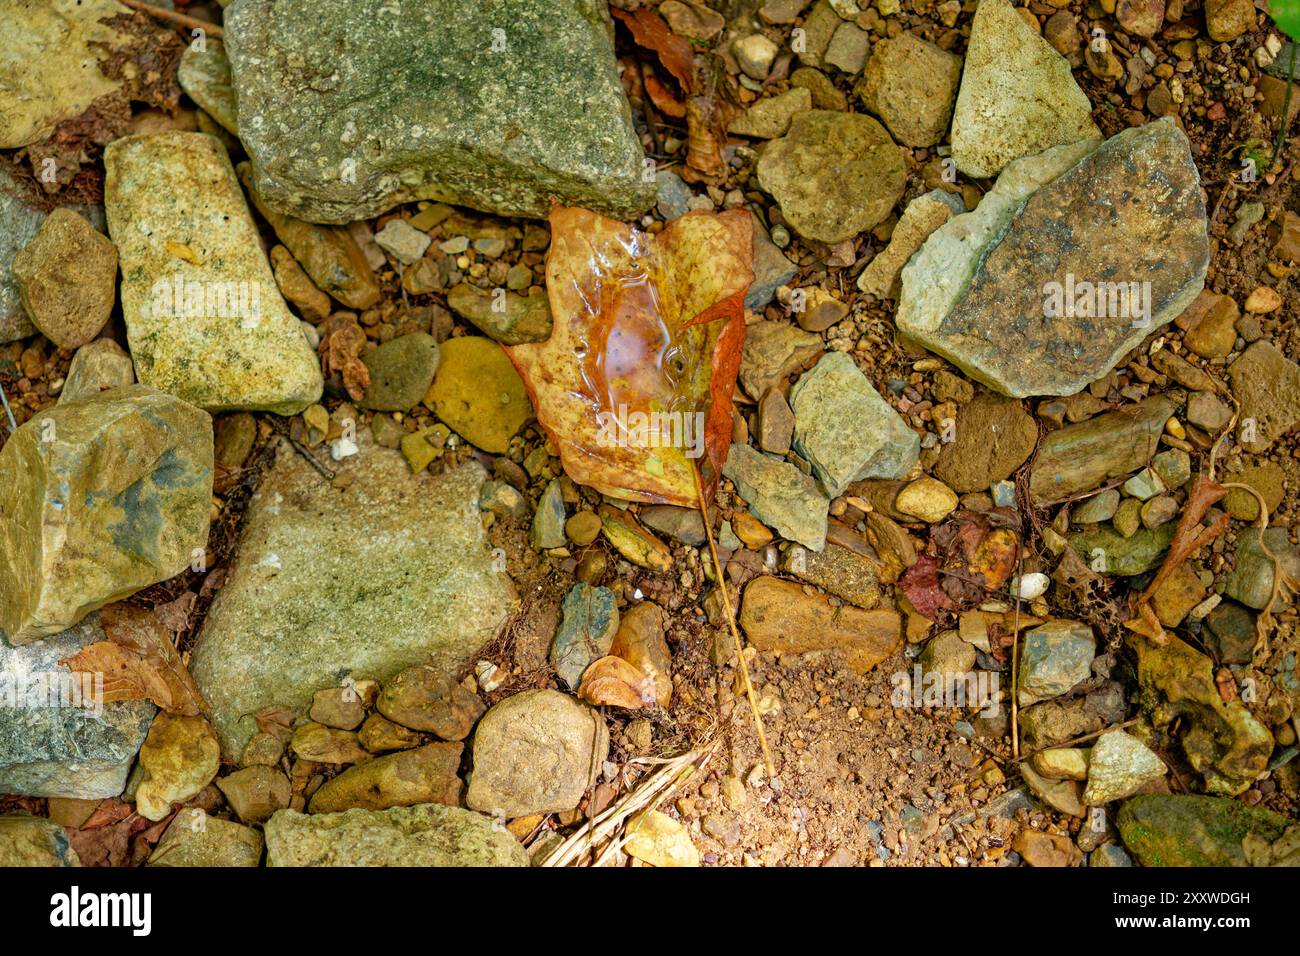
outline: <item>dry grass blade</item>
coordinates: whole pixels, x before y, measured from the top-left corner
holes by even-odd
[[[703,768],[716,750],[716,742],[666,761],[653,761],[659,765],[618,801],[567,838],[538,865],[544,867],[579,866],[586,854],[594,852],[593,864],[600,865],[622,846],[630,834],[624,833],[624,827],[633,816],[643,810],[656,808],[698,770]]]

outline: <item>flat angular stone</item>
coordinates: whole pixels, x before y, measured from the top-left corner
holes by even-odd
[[[1109,480],[1144,468],[1152,459],[1165,425],[1175,409],[1173,401],[1164,396],[1153,396],[1141,402],[1050,432],[1042,442],[1030,476],[1030,493],[1036,501],[1044,503],[1061,500],[1097,487]]]
[[[815,480],[787,461],[766,455],[746,445],[733,444],[723,469],[724,475],[735,483],[738,494],[749,506],[755,517],[778,532],[781,536],[819,552],[824,547],[829,501],[819,489]]]
[[[507,215],[545,217],[554,198],[621,219],[632,219],[655,203],[655,181],[642,175],[644,160],[614,59],[612,26],[604,3],[587,0],[497,0],[467,4],[453,0],[401,0],[361,6],[348,0],[304,0],[290,4],[244,0],[227,11],[224,36],[238,100],[240,136],[252,158],[257,188],[268,203],[282,213],[315,222],[342,223],[369,218],[405,201],[436,199]]]
[[[1090,675],[1090,665],[1096,653],[1096,641],[1090,626],[1076,621],[1059,620],[1046,623],[1027,632],[1019,672],[1019,700],[1022,707],[1041,700],[1063,694]]]
[[[1009,161],[1055,146],[1099,135],[1091,116],[1091,104],[1073,78],[1069,62],[1022,19],[1010,0],[980,0],[976,10],[952,121],[952,154],[959,169],[971,176],[981,178],[997,175]]]
[[[105,151],[105,204],[110,234],[118,247],[122,278],[120,302],[139,381],[172,393],[207,410],[266,410],[288,415],[298,413],[319,399],[324,387],[319,362],[281,296],[226,151],[216,138],[200,133],[173,131],[117,139]]]
[[[157,708],[147,701],[124,701],[97,705],[94,682],[87,682],[57,662],[75,655],[83,646],[106,639],[96,614],[70,629],[17,648],[0,639],[0,793],[93,800],[115,797],[123,791],[133,761],[144,740]]]
[[[483,814],[435,804],[380,810],[352,809],[344,812],[307,815],[291,810],[278,811],[265,826],[268,867],[388,866],[425,867],[496,866],[529,866],[528,853],[508,831]]]
[[[1268,450],[1276,439],[1287,433],[1300,422],[1300,367],[1269,341],[1253,343],[1228,369],[1233,393],[1240,403],[1239,427],[1243,446],[1251,453],[1260,453]],[[1248,419],[1254,424],[1249,433],[1244,426]]]
[[[449,674],[459,672],[499,630],[511,612],[515,597],[507,576],[494,570],[476,503],[485,472],[473,463],[439,476],[412,475],[399,452],[375,447],[360,433],[361,453],[333,465],[349,482],[340,490],[324,480],[302,457],[283,445],[250,504],[235,567],[211,607],[191,660],[191,672],[212,707],[212,719],[228,758],[235,759],[256,728],[252,715],[261,708],[276,704],[305,712],[318,688],[338,685],[348,674],[382,680],[422,662]]]
[[[795,450],[812,465],[821,487],[829,498],[841,494],[852,481],[874,478],[901,478],[917,460],[921,439],[871,385],[848,354],[840,352],[826,353],[814,368],[803,375],[790,391],[790,404],[795,416],[793,443]]]
[[[1061,147],[1010,164],[975,211],[956,217],[934,232],[902,272],[903,293],[896,320],[900,333],[957,364],[965,373],[1002,393],[1015,397],[1074,394],[1110,371],[1127,352],[1186,308],[1203,288],[1209,257],[1206,216],[1197,172],[1184,133],[1168,118],[1120,133],[1099,146],[1092,140]]]
[[[1163,761],[1141,741],[1120,729],[1102,735],[1092,747],[1089,764],[1087,786],[1082,799],[1090,806],[1098,806],[1132,796],[1145,785],[1164,778],[1167,771]]]
[[[115,279],[117,266],[116,248],[82,216],[68,208],[57,208],[45,219],[35,237],[13,259],[13,272],[24,308],[35,326],[60,348],[74,349],[90,341],[107,322],[116,299]]]
[[[144,386],[134,385],[46,409],[25,423],[0,450],[0,630],[16,645],[66,630],[94,610],[180,572],[202,553],[207,541],[213,472],[212,424],[208,414],[178,399]]]
[[[795,654],[839,648],[852,671],[862,675],[899,650],[902,645],[901,618],[893,607],[869,610],[848,606],[834,606],[823,595],[805,593],[803,585],[764,574],[750,582],[745,589],[739,615],[739,623],[749,643],[759,650]]]
[[[262,834],[254,828],[217,817],[205,816],[200,809],[186,809],[175,817],[147,861],[147,866],[174,867],[255,867],[260,864],[264,843]]]

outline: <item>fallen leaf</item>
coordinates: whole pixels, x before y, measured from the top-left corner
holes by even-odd
[[[656,109],[672,118],[681,119],[686,117],[686,103],[675,96],[669,88],[652,73],[647,73],[643,82],[644,89]]]
[[[650,679],[628,661],[616,656],[606,656],[594,661],[584,673],[578,691],[579,696],[593,705],[606,705],[632,709],[638,709],[655,704],[654,690]]]
[[[552,236],[545,279],[555,328],[547,342],[513,346],[505,350],[521,375],[541,424],[559,451],[565,471],[575,481],[622,500],[692,506],[696,501],[694,470],[697,462],[705,473],[705,496],[710,498],[731,440],[732,396],[744,337],[743,300],[751,280],[752,228],[749,212],[739,209],[719,214],[696,212],[681,216],[656,237],[579,208],[555,207],[550,216]]]
[[[1224,532],[1228,528],[1229,516],[1224,512],[1208,527],[1202,526],[1202,521],[1209,509],[1227,494],[1227,489],[1203,475],[1198,475],[1189,494],[1173,538],[1161,566],[1134,604],[1132,617],[1124,623],[1126,627],[1158,643],[1165,643],[1166,634],[1150,602],[1161,584],[1189,557]]]
[[[693,89],[695,67],[694,50],[689,41],[673,33],[666,22],[654,11],[644,7],[631,12],[611,7],[611,13],[627,26],[637,46],[656,54],[661,64],[678,82],[688,95]]]
[[[346,389],[353,400],[360,401],[370,383],[369,369],[360,359],[360,353],[366,342],[365,333],[350,315],[341,313],[324,320],[320,327],[321,340],[319,348],[322,356],[322,371],[326,378],[337,372],[341,375]]]
[[[196,266],[202,265],[201,260],[191,247],[187,244],[172,240],[168,240],[165,244],[165,248],[168,253],[183,261]]]
[[[687,147],[686,166],[683,171],[683,178],[689,181],[718,179],[728,170],[723,151],[726,141],[725,129],[729,122],[730,111],[724,109],[714,97],[692,97],[686,104],[687,134]]]
[[[898,581],[898,587],[902,590],[918,613],[924,617],[932,619],[941,611],[951,607],[952,603],[940,583],[938,577],[939,561],[931,555],[922,555],[911,568],[906,571]]]
[[[108,639],[88,645],[72,657],[59,661],[73,671],[103,676],[103,703],[146,699],[168,712],[191,716],[207,711],[207,705],[176,650],[167,628],[154,613],[125,604],[109,605],[101,611],[101,624]]]

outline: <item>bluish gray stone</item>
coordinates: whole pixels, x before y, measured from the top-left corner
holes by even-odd
[[[819,552],[824,548],[828,516],[829,500],[821,492],[813,479],[785,460],[766,455],[746,445],[732,444],[722,473],[735,483],[738,494],[747,503],[752,514],[783,537]]]
[[[571,588],[564,600],[562,608],[563,616],[550,650],[550,660],[556,671],[570,688],[576,690],[587,667],[598,658],[608,655],[620,623],[620,617],[614,593],[607,588],[578,583]]]
[[[1020,666],[1019,695],[1021,707],[1064,693],[1089,676],[1091,663],[1096,653],[1096,642],[1090,626],[1078,621],[1056,620],[1038,627],[1026,633]]]
[[[83,646],[106,639],[95,613],[71,629],[37,642],[13,648],[0,637],[0,793],[79,799],[100,799],[118,796],[124,789],[128,773],[157,710],[149,701],[124,701],[96,705],[94,682],[86,682],[57,661],[74,656]]]

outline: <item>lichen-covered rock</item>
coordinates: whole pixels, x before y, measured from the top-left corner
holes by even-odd
[[[1132,640],[1138,655],[1137,677],[1146,695],[1145,703],[1156,728],[1166,727],[1181,718],[1179,737],[1190,765],[1204,776],[1207,792],[1236,795],[1250,787],[1266,767],[1274,745],[1273,735],[1238,698],[1225,703],[1218,691],[1213,661],[1172,635],[1162,646],[1135,635]]]
[[[341,0],[306,0],[288,5],[266,0],[242,0],[227,12],[224,37],[238,99],[240,136],[252,158],[258,192],[279,212],[314,222],[343,223],[371,217],[395,205],[417,199],[437,199],[507,215],[546,217],[553,198],[622,219],[635,218],[655,202],[654,176],[643,177],[643,157],[614,59],[611,22],[604,3],[593,0],[496,0],[466,5],[455,0],[400,0],[376,6]]]
[[[135,384],[134,366],[128,354],[114,340],[105,338],[88,343],[77,350],[70,364],[65,383],[58,400],[60,404],[95,396],[103,391]]]
[[[343,812],[306,815],[292,810],[281,810],[266,824],[267,866],[304,867],[341,866],[354,867],[381,866],[429,867],[494,866],[529,866],[528,853],[508,831],[483,814],[436,804],[378,810],[354,809]]]
[[[827,497],[840,495],[851,482],[870,478],[898,478],[906,474],[919,456],[920,438],[879,394],[846,352],[827,352],[812,370],[804,374],[790,391],[790,405],[795,417],[793,447],[810,463]]]
[[[200,133],[173,131],[117,139],[105,151],[105,204],[109,229],[120,255],[122,311],[138,379],[210,411],[248,409],[296,415],[319,398],[324,387],[319,362],[282,297],[225,149],[216,138]]]
[[[256,728],[252,715],[264,706],[279,705],[306,711],[316,688],[336,685],[349,674],[383,680],[407,667],[426,663],[447,673],[459,671],[495,635],[509,615],[515,599],[508,577],[494,569],[476,503],[485,472],[472,463],[439,476],[412,475],[399,452],[372,446],[367,435],[360,433],[360,453],[333,465],[348,482],[342,489],[329,484],[286,444],[280,447],[275,465],[263,478],[248,510],[235,567],[210,608],[191,661],[191,672],[212,708],[212,718],[228,758],[235,759]]]
[[[974,178],[996,176],[1009,161],[1053,147],[1100,135],[1091,118],[1091,104],[1073,78],[1069,62],[1021,18],[1010,0],[980,0],[974,17],[952,124],[952,155],[959,169]]]
[[[776,199],[787,222],[805,238],[834,244],[850,238],[884,220],[902,195],[907,178],[903,154],[880,123],[868,116],[828,110],[812,110],[794,115],[787,135],[767,144],[757,166],[758,184]]]
[[[510,818],[539,813],[565,812],[575,808],[588,788],[594,785],[609,751],[609,736],[605,721],[598,711],[559,691],[538,688],[509,697],[492,707],[479,723],[473,742],[473,765],[465,803],[473,809]]]
[[[1059,147],[1011,164],[973,212],[956,217],[934,232],[902,272],[903,292],[896,319],[900,333],[957,364],[965,373],[1002,393],[1015,397],[1074,394],[1111,370],[1128,351],[1183,311],[1203,288],[1209,257],[1206,213],[1201,188],[1186,136],[1171,119],[1164,119],[1120,133],[1099,146],[1093,140]]]
[[[25,423],[0,449],[0,629],[17,645],[66,630],[94,610],[180,572],[203,553],[207,539],[213,475],[213,430],[208,414],[174,397],[138,384],[48,408]]]
[[[0,868],[19,867],[80,867],[80,861],[63,828],[45,818],[20,814],[7,814],[0,817]]]
[[[157,710],[149,701],[122,701],[104,704],[97,697],[94,676],[75,675],[58,661],[75,656],[85,645],[106,639],[96,614],[66,631],[16,648],[0,638],[0,793],[93,800],[115,797],[123,791],[132,764]]]
[[[60,348],[74,349],[90,341],[106,323],[116,300],[117,251],[112,242],[93,228],[85,218],[68,208],[57,208],[44,220],[35,236],[13,259],[13,273],[24,308],[35,326]]]
[[[1282,815],[1262,807],[1250,807],[1238,801],[1219,797],[1184,794],[1155,794],[1134,797],[1121,805],[1116,822],[1125,845],[1143,866],[1181,866],[1216,867],[1249,865],[1242,843],[1251,833],[1269,842],[1279,838],[1291,822]]]

